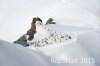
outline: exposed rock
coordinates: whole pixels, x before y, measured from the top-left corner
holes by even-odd
[[[45,25],[52,24],[56,24],[56,23],[52,21],[54,21],[53,18],[49,18],[46,23]]]

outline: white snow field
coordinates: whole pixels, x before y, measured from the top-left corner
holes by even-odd
[[[100,66],[100,42],[100,0],[0,0],[0,43],[0,66],[41,66],[39,65],[48,66]],[[32,20],[33,17],[37,17],[37,16],[41,18],[43,21],[44,24],[49,17],[54,18],[54,21],[58,24],[56,25],[50,25],[48,28],[56,30],[59,33],[70,34],[75,37],[71,41],[67,41],[55,43],[55,44],[37,48],[38,47],[35,48],[32,46],[27,47],[27,48],[16,44],[15,46],[12,42],[16,40],[21,36],[27,32],[27,31],[30,27]],[[39,26],[37,26],[37,32],[34,40],[39,40],[43,38],[48,37],[49,33],[43,27]],[[50,61],[50,57],[63,60],[66,59],[79,60],[79,62],[77,63],[67,63],[63,64],[51,63]]]
[[[52,64],[49,57],[46,56],[40,52],[35,51],[28,49],[30,48],[26,48],[24,47],[19,45],[15,45],[12,43],[10,43],[6,41],[0,40],[0,66],[39,66],[43,65],[44,66],[60,66],[57,64]]]

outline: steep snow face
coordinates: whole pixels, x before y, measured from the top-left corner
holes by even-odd
[[[36,35],[35,33],[35,36],[33,40],[29,42],[28,40],[28,44],[32,46],[33,46],[33,49],[35,47],[41,49],[42,50],[46,49],[44,50],[49,49],[51,49],[55,47],[58,47],[66,44],[63,44],[66,43],[69,44],[75,42],[77,39],[77,35],[74,33],[70,33],[68,32],[67,34],[66,30],[64,33],[64,31],[59,29],[60,31],[59,33],[58,30],[55,29],[56,28],[58,27],[55,25],[51,26],[47,25],[41,26],[42,25],[38,26],[39,30],[38,28]],[[43,32],[38,32],[41,31]],[[65,42],[63,43],[61,42]],[[54,27],[54,30],[53,28]]]
[[[99,18],[100,12],[100,7],[99,9],[100,3],[99,5],[100,1],[98,0],[40,0],[42,1],[38,0],[0,0],[0,38],[7,41],[12,42],[19,38],[22,35],[26,33],[26,32],[30,27],[31,22],[33,17],[36,16],[40,17],[43,21],[44,22],[46,21],[48,17],[53,17],[56,23],[58,24],[67,25],[67,28],[64,27],[66,26],[60,26],[58,30],[58,31],[62,31],[63,28],[67,29],[63,31],[66,32],[74,32],[78,34],[78,41],[75,42],[68,45],[64,46],[60,49],[56,48],[51,50],[52,49],[45,51],[45,54],[56,58],[64,56],[63,57],[63,58],[76,56],[79,58],[82,57],[86,57],[95,58],[96,62],[93,66],[96,64],[98,66],[100,65],[99,57],[100,55],[99,51],[98,51],[100,47],[99,45],[100,43],[99,39],[100,35],[98,31],[93,30],[94,29],[100,30],[100,22]],[[35,60],[31,58],[34,56],[32,54],[32,57],[29,55],[26,54],[31,54],[29,53],[25,53],[27,56],[23,57],[23,52],[20,52],[21,50],[18,51],[18,54],[15,53],[17,53],[16,50],[14,51],[14,55],[12,50],[14,50],[15,48],[14,46],[14,49],[9,48],[11,52],[8,51],[8,48],[6,51],[5,48],[7,46],[4,46],[4,50],[1,45],[0,48],[0,52],[1,50],[2,54],[0,57],[4,60],[1,60],[2,64],[4,61],[8,61],[6,62],[10,63],[10,66],[13,66],[12,63],[13,62],[15,66],[17,63],[14,62],[15,60],[16,59],[18,59],[18,64],[20,64],[21,63],[18,58],[20,53],[22,54],[20,60],[25,61],[25,62],[25,65],[16,65],[17,66],[23,66],[28,65],[27,66],[31,65],[30,64],[26,64],[28,62],[27,59],[28,59],[27,57],[29,56],[31,60],[30,59],[31,64],[34,62],[31,62]],[[75,26],[87,27],[83,29],[79,27],[78,28],[73,27],[69,27],[68,25]],[[84,64],[78,66],[92,66],[92,64],[82,65]],[[16,56],[17,54],[18,56],[17,58],[14,59],[11,59],[11,58]],[[91,30],[92,29],[89,29],[89,33],[87,28],[92,28],[93,31],[92,33]],[[41,32],[45,32],[43,28],[42,30],[44,31],[38,31]],[[23,49],[22,51],[27,52],[25,51],[28,51]],[[12,54],[10,56],[6,55],[8,54]],[[70,66],[71,66],[73,65],[68,64]],[[2,41],[0,44],[3,43]],[[40,27],[39,30],[41,29]],[[38,32],[37,34],[39,35]],[[1,44],[4,45],[6,44]],[[36,54],[35,57],[37,56]],[[5,66],[5,62],[4,65],[4,66]],[[8,59],[9,57],[10,59]],[[38,59],[37,61],[39,61]],[[61,30],[60,28],[61,27]],[[44,34],[43,35],[44,37]],[[8,52],[10,53],[7,53]],[[24,58],[26,59],[23,59]]]
[[[35,35],[34,36],[34,40],[40,40],[49,36],[49,34],[47,30],[45,30],[45,25],[39,21],[36,21],[36,31],[37,31]]]
[[[3,41],[4,40],[0,40],[0,60],[1,58],[0,62],[0,66],[35,66],[33,65],[38,66],[42,66],[40,65],[47,66],[53,66],[53,64],[51,64],[50,59],[50,58],[46,56],[39,52],[32,50],[29,49],[19,45],[15,45],[11,43]]]

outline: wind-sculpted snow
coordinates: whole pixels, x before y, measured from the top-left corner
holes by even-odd
[[[43,47],[41,51],[46,55],[50,56],[51,57],[57,58],[61,57],[62,59],[71,58],[77,58],[79,59],[84,57],[85,58],[92,59],[96,61],[93,63],[88,63],[76,64],[78,63],[72,64],[65,64],[65,66],[100,66],[100,51],[99,53],[100,47],[100,6],[100,0],[40,0],[0,0],[0,39],[6,40],[7,41],[12,42],[19,38],[22,35],[26,33],[26,32],[30,27],[31,22],[33,17],[36,16],[40,17],[43,21],[44,24],[49,17],[54,18],[54,20],[56,23],[61,25],[51,26],[52,29],[56,29],[57,33],[61,32],[65,34],[66,33],[73,33],[77,35],[77,40],[74,40],[76,41],[70,43],[68,42],[63,42],[57,44],[62,45],[64,46],[56,47],[55,47],[51,49],[47,47],[46,46],[46,51]],[[43,56],[41,57],[41,54],[36,53],[38,52],[30,51],[30,50],[18,45],[19,46],[7,43],[9,42],[5,42],[0,40],[0,66],[34,66],[34,62],[37,66],[42,65],[42,61],[43,62],[45,66],[49,66],[48,65],[49,60],[48,62],[46,58],[42,58]],[[47,31],[43,30],[42,32],[47,32],[41,35],[41,36],[45,37],[49,36],[48,35]],[[37,36],[36,41],[37,39],[40,36]],[[29,48],[33,48],[32,49],[34,48],[30,46]],[[39,31],[41,29],[40,27]],[[36,34],[39,35],[39,33]],[[43,37],[39,38],[40,39]],[[47,65],[45,65],[46,63]],[[62,64],[61,66],[63,66]],[[46,59],[46,62],[45,60]]]
[[[99,30],[100,21],[99,18],[100,11],[98,10],[100,10],[99,5],[100,5],[99,3],[100,1],[98,0],[81,0],[83,1],[75,0],[77,1],[71,0],[49,0],[51,1],[45,0],[41,1],[37,0],[24,0],[26,1],[14,0],[15,1],[11,0],[7,1],[8,0],[1,0],[0,3],[1,3],[0,6],[0,15],[1,13],[0,18],[1,18],[0,21],[0,38],[4,40],[6,40],[12,42],[19,38],[22,35],[30,28],[30,24],[33,17],[36,16],[40,17],[43,20],[44,24],[49,17],[55,18],[54,19],[57,23],[58,24],[68,25],[75,26],[92,27],[91,28]],[[7,26],[7,30],[6,28]]]
[[[100,56],[99,58],[100,52],[99,53],[100,47],[100,33],[99,33],[96,31],[92,31],[88,32],[81,34],[78,35],[78,41],[76,41],[80,43],[80,46],[81,44],[83,48],[84,47],[88,52],[89,53],[90,53],[93,58],[94,56],[96,63],[95,61],[96,65],[97,66],[99,66],[100,64],[100,60],[99,62],[100,58],[99,60]]]
[[[46,56],[40,52],[39,52],[32,50],[28,49],[30,48],[26,48],[24,47],[19,45],[15,45],[11,43],[1,40],[0,41],[0,66],[42,66],[40,65],[45,66],[57,66],[55,65],[59,66],[56,64],[52,64],[49,57]]]

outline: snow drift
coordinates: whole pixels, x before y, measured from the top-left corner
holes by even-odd
[[[0,41],[0,60],[1,58],[0,62],[0,66],[35,66],[33,65],[38,66],[42,66],[40,65],[47,66],[53,66],[54,65],[55,66],[55,64],[53,64],[50,62],[50,58],[39,52],[32,50],[28,49],[30,48],[26,48],[24,47],[19,45],[15,45],[11,43],[1,40]]]
[[[50,17],[54,18],[55,22],[58,24],[67,25],[65,26],[59,26],[56,28],[61,27],[60,30],[58,28],[58,32],[64,28],[67,29],[63,31],[69,32],[73,32],[77,33],[77,41],[68,45],[64,46],[60,48],[56,48],[48,50],[42,51],[45,54],[49,56],[57,58],[61,56],[63,56],[64,59],[66,56],[70,58],[70,57],[77,56],[77,58],[84,57],[88,57],[93,58],[97,61],[93,64],[81,64],[84,66],[99,66],[100,64],[99,58],[100,54],[99,50],[100,46],[100,40],[99,42],[100,36],[100,10],[99,5],[100,7],[100,1],[98,0],[40,0],[42,1],[38,0],[1,0],[0,3],[0,39],[2,39],[11,42],[15,41],[17,39],[27,31],[30,27],[29,28],[32,19],[34,16],[38,16],[43,20],[44,24],[46,20]],[[0,40],[0,58],[2,59],[0,62],[1,66],[23,66],[27,65],[25,66],[33,65],[33,61],[37,64],[39,63],[36,63],[40,61],[40,65],[42,64],[42,60],[41,62],[39,57],[39,60],[38,57],[42,55],[41,54],[39,55],[37,52],[31,51],[21,46],[19,46],[15,47],[15,45],[11,44],[8,44],[8,42],[4,42]],[[45,62],[44,65],[48,63],[50,61],[43,61]],[[68,64],[68,66],[76,66],[72,64],[71,64]],[[76,65],[77,66],[79,65],[80,66],[80,64],[76,64]],[[31,58],[35,58],[35,60],[33,59]],[[43,59],[44,60],[46,58],[43,58]],[[26,54],[25,55],[25,56],[22,55]],[[29,57],[29,58],[26,57],[30,56]],[[21,60],[23,61],[18,61]],[[11,46],[13,45],[13,47]],[[45,56],[41,56],[43,57]],[[5,63],[6,61],[6,65]],[[23,59],[24,58],[26,59]],[[28,61],[29,60],[31,61]],[[27,63],[28,62],[30,63]]]

